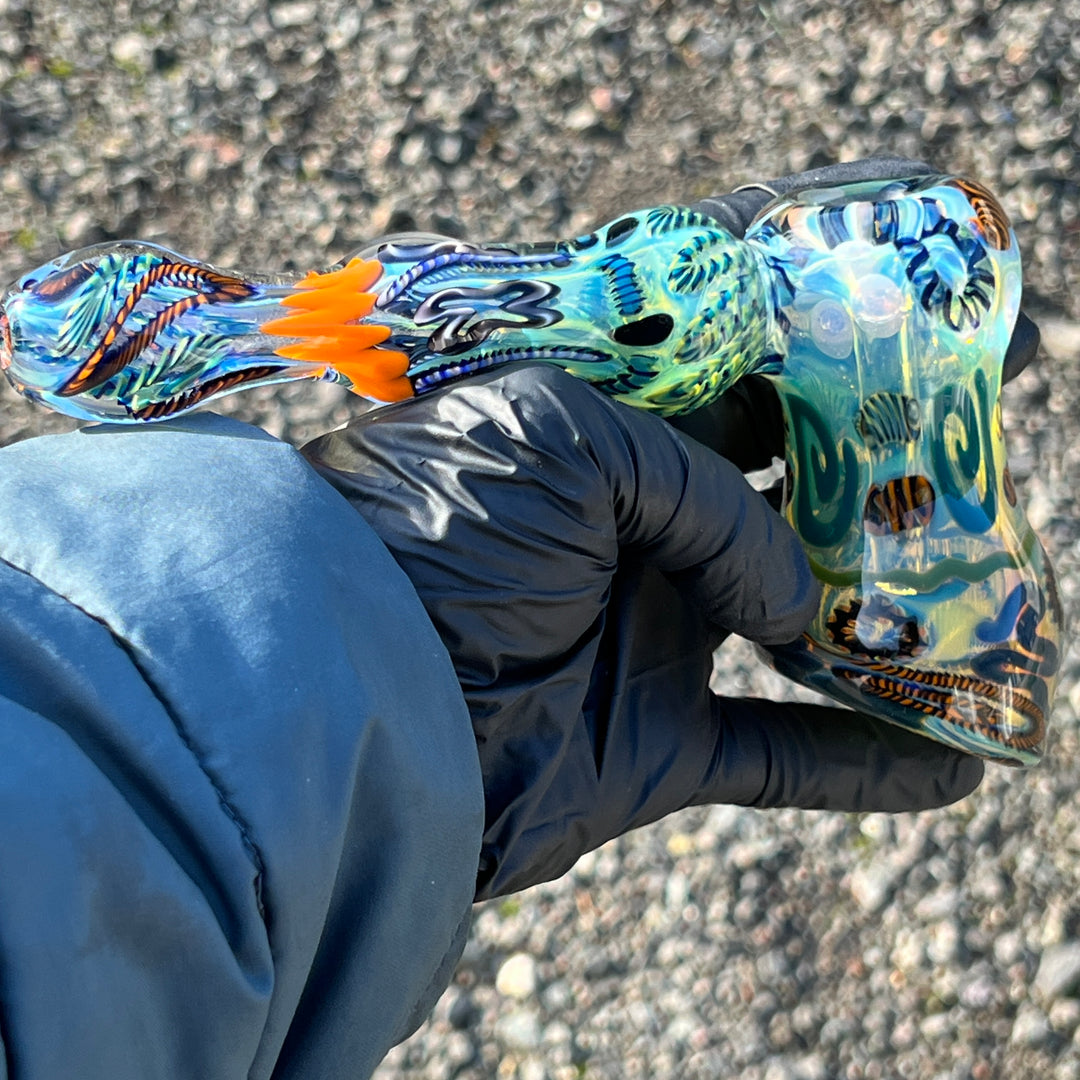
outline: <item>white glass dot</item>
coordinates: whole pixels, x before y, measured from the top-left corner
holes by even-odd
[[[899,287],[889,278],[881,274],[870,274],[860,279],[852,295],[852,305],[855,319],[862,331],[872,338],[887,338],[896,334],[902,325],[904,314],[904,297]]]
[[[823,299],[817,303],[811,311],[809,321],[811,337],[820,351],[829,357],[840,359],[847,357],[852,351],[853,339],[853,329],[850,317],[842,304],[832,299]]]

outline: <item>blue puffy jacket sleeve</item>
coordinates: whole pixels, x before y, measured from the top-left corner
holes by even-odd
[[[207,415],[143,429],[100,428],[28,441],[0,450],[0,1080],[298,1077],[364,1077],[422,1018],[446,983],[465,940],[483,823],[482,785],[469,718],[449,659],[407,579],[358,514],[289,447],[245,425]]]

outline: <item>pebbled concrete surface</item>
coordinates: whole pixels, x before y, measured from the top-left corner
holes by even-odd
[[[300,268],[330,264],[384,231],[415,228],[477,239],[552,239],[643,204],[694,199],[755,179],[881,152],[908,154],[978,178],[997,192],[1014,222],[1025,257],[1026,305],[1045,329],[1041,361],[1005,391],[1005,419],[1014,477],[1056,563],[1071,620],[1080,590],[1076,423],[1080,415],[1080,187],[1080,4],[1064,0],[887,2],[523,2],[287,0],[79,2],[0,0],[0,278],[6,280],[64,249],[138,235],[228,267]],[[1080,1078],[1080,842],[1077,653],[1069,652],[1047,762],[1027,774],[992,768],[979,792],[949,810],[893,817],[694,810],[608,845],[560,881],[479,909],[467,953],[432,1019],[381,1067],[379,1079],[738,1077],[748,1080]],[[298,386],[229,397],[222,408],[297,443],[343,422],[359,404],[332,388]],[[787,694],[791,689],[733,642],[719,685],[727,693]],[[0,443],[72,426],[0,390]]]

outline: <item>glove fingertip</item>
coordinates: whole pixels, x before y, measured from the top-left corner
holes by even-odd
[[[1003,362],[1002,381],[1008,383],[1025,370],[1036,357],[1041,339],[1039,328],[1022,310],[1018,315]]]
[[[984,778],[985,770],[984,760],[956,750],[951,769],[943,770],[934,780],[932,797],[937,801],[927,803],[926,809],[933,809],[951,804],[969,795],[976,790]]]
[[[850,812],[905,812],[939,808],[965,798],[977,788],[984,775],[984,761],[934,741],[919,733],[846,709],[826,705],[720,698],[713,705],[719,728],[718,752],[700,801],[729,801],[764,808],[789,807]]]

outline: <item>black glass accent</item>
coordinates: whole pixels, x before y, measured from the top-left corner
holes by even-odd
[[[606,246],[610,248],[616,245],[627,237],[638,225],[638,219],[632,216],[619,219],[610,225],[606,231]]]
[[[625,324],[612,331],[612,337],[618,344],[634,347],[648,347],[660,344],[670,335],[674,325],[673,317],[665,313],[658,313]]]

